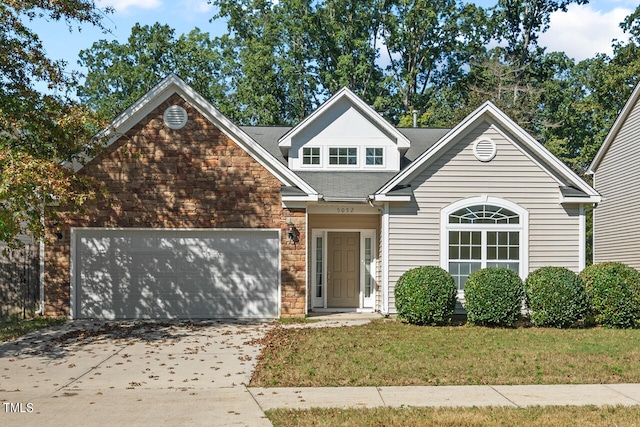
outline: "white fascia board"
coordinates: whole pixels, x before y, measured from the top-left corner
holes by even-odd
[[[103,147],[111,145],[140,121],[144,117],[159,106],[163,102],[175,93],[181,96],[204,116],[221,129],[223,133],[252,156],[257,161],[284,184],[296,186],[307,193],[314,194],[315,190],[289,169],[272,156],[269,152],[257,143],[239,127],[226,117],[207,100],[194,90],[175,74],[170,74],[120,115],[111,123],[109,127],[97,134],[95,138],[103,138],[107,140]],[[76,161],[73,168],[77,171],[84,165]],[[90,157],[86,157],[82,160],[91,161]]]
[[[560,197],[560,204],[599,204],[602,200],[601,196],[579,197],[566,197],[561,194]]]
[[[627,101],[621,111],[610,130],[601,146],[595,156],[586,173],[592,175],[596,173],[596,171],[604,157],[608,149],[620,130],[629,115],[640,98],[640,83],[638,83]]]
[[[299,201],[310,202],[316,202],[320,200],[321,200],[321,195],[315,194],[307,194],[309,195],[291,196],[282,196],[282,201],[285,202],[295,202]]]
[[[341,99],[345,97],[349,99],[352,104],[368,118],[373,121],[390,135],[395,137],[398,148],[406,150],[410,147],[410,140],[405,136],[396,128],[387,121],[378,113],[347,87],[344,87],[335,94],[312,113],[281,137],[278,143],[279,147],[287,149],[291,148],[291,142],[294,136],[304,129],[306,126],[325,111],[328,110]]]
[[[411,201],[411,196],[409,195],[398,195],[396,196],[384,194],[375,194],[377,195],[373,195],[369,196],[369,199],[374,201],[377,202],[407,202]]]

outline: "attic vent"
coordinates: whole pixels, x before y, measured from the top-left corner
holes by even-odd
[[[474,143],[473,151],[476,158],[483,162],[487,162],[491,160],[495,157],[497,150],[496,144],[492,140],[488,139],[480,139]]]
[[[165,124],[170,128],[175,130],[180,129],[186,125],[188,119],[188,115],[185,109],[180,106],[176,105],[172,105],[165,110],[163,117]]]

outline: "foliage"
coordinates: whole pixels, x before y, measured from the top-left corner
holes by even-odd
[[[232,107],[225,100],[225,79],[221,74],[222,63],[216,46],[207,33],[203,33],[197,28],[185,35],[175,37],[175,31],[168,26],[156,23],[152,26],[134,25],[126,44],[121,44],[116,40],[112,41],[102,40],[95,42],[89,50],[80,51],[80,64],[88,68],[88,72],[84,84],[78,88],[78,95],[82,101],[92,108],[101,112],[103,116],[111,119],[131,105],[169,73],[175,73],[179,75],[199,93],[209,99],[215,99],[218,107],[223,113],[231,113]]]
[[[591,307],[595,322],[606,327],[619,328],[628,328],[637,326],[640,321],[640,273],[633,268],[622,263],[614,262],[608,262],[587,266],[580,275],[585,284],[587,296]]]
[[[409,323],[424,325],[442,325],[450,322],[455,308],[457,289],[453,278],[448,272],[437,266],[425,266],[408,270],[398,280],[394,290],[396,308],[398,312],[398,316]]]
[[[580,276],[564,267],[542,267],[531,273],[525,281],[526,303],[531,312],[531,321],[537,326],[549,326],[563,328],[570,327],[588,314],[589,308],[584,284]]]
[[[85,144],[98,129],[99,123],[90,110],[72,100],[66,93],[75,83],[75,75],[64,74],[65,62],[48,59],[38,36],[28,28],[28,21],[37,18],[44,18],[55,21],[65,20],[71,31],[73,22],[94,24],[101,28],[102,12],[95,8],[93,0],[73,0],[61,2],[25,1],[6,2],[0,3],[0,240],[8,243],[10,247],[19,246],[18,234],[23,233],[42,239],[45,230],[40,215],[53,216],[52,202],[78,205],[93,194],[86,183],[61,164],[72,161],[79,152],[87,148]],[[45,85],[51,93],[43,94],[36,89],[38,85]]]
[[[468,278],[465,285],[465,302],[464,307],[467,312],[468,321],[473,324],[491,326],[503,326],[510,327],[514,325],[520,316],[524,294],[524,289],[522,281],[517,273],[509,269],[500,267],[491,267],[478,270],[472,273]]]

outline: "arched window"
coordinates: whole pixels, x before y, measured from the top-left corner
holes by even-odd
[[[463,200],[452,205],[442,211],[442,247],[442,267],[451,273],[457,285],[459,294],[463,293],[466,280],[471,273],[484,267],[504,267],[515,271],[522,277],[528,263],[526,259],[526,227],[528,216],[525,210],[508,201],[489,197],[482,197]]]

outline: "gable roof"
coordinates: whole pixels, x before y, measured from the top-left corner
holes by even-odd
[[[334,108],[340,102],[345,100],[354,108],[359,111],[362,116],[376,126],[392,139],[394,140],[402,154],[410,147],[410,141],[405,135],[387,121],[378,113],[347,87],[344,87],[335,94],[312,113],[282,136],[279,141],[279,146],[285,155],[291,147],[292,139],[301,132],[308,126],[327,112]]]
[[[317,194],[313,188],[279,161],[269,152],[219,111],[208,101],[194,90],[175,74],[171,74],[166,77],[128,108],[114,119],[107,128],[100,132],[96,137],[106,140],[104,147],[110,146],[151,112],[174,94],[178,94],[197,110],[235,143],[250,155],[286,186],[296,186],[309,195]],[[77,171],[94,158],[85,155],[81,162],[76,161],[73,165],[74,170]]]
[[[378,191],[374,194],[381,199],[397,187],[407,183],[416,175],[422,171],[431,160],[440,156],[468,130],[487,118],[494,120],[506,128],[520,143],[538,156],[543,162],[543,167],[554,171],[567,181],[572,186],[585,196],[578,198],[565,197],[565,193],[561,193],[561,201],[572,201],[582,203],[599,203],[600,195],[590,186],[561,161],[546,149],[491,102],[486,102],[470,114],[436,143],[430,147],[405,169],[399,173]]]
[[[600,148],[594,158],[587,171],[590,174],[595,174],[597,169],[602,161],[613,141],[614,141],[629,115],[640,98],[640,83],[638,83],[618,116]]]

